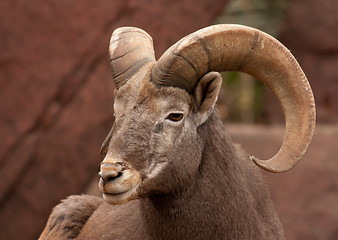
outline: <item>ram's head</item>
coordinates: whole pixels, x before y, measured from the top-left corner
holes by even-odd
[[[182,39],[166,51],[158,61],[155,60],[152,38],[141,29],[129,27],[117,29],[112,35],[109,50],[114,81],[116,86],[114,107],[115,123],[102,147],[102,152],[105,156],[101,166],[99,187],[107,201],[113,204],[120,204],[137,198],[160,193],[171,193],[185,187],[195,176],[201,163],[204,145],[208,144],[199,130],[204,125],[208,124],[216,113],[213,110],[222,81],[219,71],[239,71],[253,75],[271,89],[279,100],[284,111],[286,124],[285,138],[279,152],[269,160],[262,160],[252,157],[253,161],[262,168],[274,172],[283,172],[293,167],[306,151],[313,134],[315,122],[315,111],[313,95],[309,84],[302,70],[290,52],[280,43],[270,36],[258,30],[238,25],[217,25],[202,29]]]

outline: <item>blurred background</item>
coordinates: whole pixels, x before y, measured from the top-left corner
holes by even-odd
[[[116,0],[78,1],[56,0],[12,0],[0,2],[0,221],[0,239],[37,239],[42,230],[53,207],[68,195],[86,193],[97,194],[96,184],[100,161],[99,148],[113,122],[113,82],[111,77],[107,51],[110,35],[115,28],[123,26],[136,26],[144,29],[153,37],[157,58],[170,46],[184,36],[198,29],[217,23],[237,23],[256,27],[278,38],[296,57],[312,85],[317,105],[317,127],[313,141],[302,161],[289,172],[281,174],[264,173],[274,202],[289,240],[338,239],[338,66],[338,0],[215,0],[211,1],[197,0]],[[249,153],[262,158],[269,158],[278,151],[283,138],[284,131],[282,110],[272,94],[259,82],[248,75],[231,72],[223,73],[224,83],[218,106],[228,131],[234,140],[239,142]]]

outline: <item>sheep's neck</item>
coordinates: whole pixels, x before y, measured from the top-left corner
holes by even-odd
[[[141,200],[141,210],[147,224],[148,232],[152,233],[153,239],[194,239],[198,236],[203,239],[212,236],[221,238],[225,232],[236,231],[236,225],[240,215],[245,219],[245,212],[249,204],[245,199],[247,197],[241,187],[233,173],[236,166],[229,166],[227,162],[224,158],[235,158],[233,149],[221,149],[207,147],[204,152],[199,173],[198,180],[187,189],[179,195],[171,196],[160,196]],[[216,141],[222,141],[225,136],[218,133],[216,137],[214,134],[213,138],[217,137]],[[228,141],[229,148],[233,148]],[[236,219],[232,219],[231,216],[236,216]],[[224,159],[218,159],[221,155]],[[224,150],[227,152],[225,156]]]
[[[141,205],[146,223],[149,231],[153,235],[154,239],[166,239],[167,237],[171,239],[196,239],[196,235],[201,239],[206,239],[211,236],[216,237],[218,233],[219,239],[225,232],[229,232],[237,228],[234,226],[236,219],[231,219],[231,216],[239,216],[243,210],[247,208],[245,203],[232,202],[233,198],[227,199],[223,196],[231,196],[238,195],[238,192],[228,193],[215,191],[221,186],[214,186],[214,183],[210,183],[208,178],[205,182],[201,180],[201,184],[205,184],[204,187],[196,186],[189,189],[178,197],[169,196],[146,199],[141,200]],[[223,177],[213,173],[214,178]],[[243,200],[243,197],[238,198]]]

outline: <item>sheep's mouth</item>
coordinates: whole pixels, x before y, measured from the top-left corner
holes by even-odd
[[[103,193],[103,197],[106,201],[107,203],[115,205],[122,204],[129,202],[129,201],[137,199],[138,193],[137,195],[137,190],[139,187],[140,183],[137,183],[130,189],[126,191],[118,192],[113,192],[104,191]]]

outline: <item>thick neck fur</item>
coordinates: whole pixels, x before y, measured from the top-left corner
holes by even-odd
[[[141,200],[141,211],[145,219],[147,231],[153,239],[260,239],[283,239],[283,230],[273,207],[268,193],[257,168],[248,158],[244,159],[237,155],[235,147],[224,132],[223,125],[215,111],[203,126],[198,129],[199,133],[203,138],[204,148],[200,166],[195,181],[184,191],[179,194],[157,196]]]

